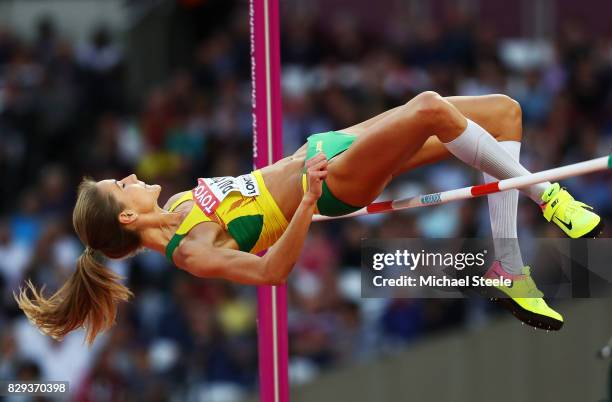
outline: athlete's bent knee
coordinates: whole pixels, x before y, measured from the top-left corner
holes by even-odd
[[[522,110],[519,102],[506,95],[500,94],[495,95],[495,115],[497,116],[496,120],[500,126],[498,132],[503,133],[501,140],[522,141]]]
[[[428,135],[441,129],[459,126],[461,123],[461,115],[451,104],[438,94],[432,91],[427,91],[418,95],[413,100],[414,112],[421,123],[431,130],[427,132]]]
[[[438,120],[448,113],[448,108],[443,99],[435,92],[431,91],[427,91],[416,96],[413,100],[414,113],[424,122],[434,121]]]

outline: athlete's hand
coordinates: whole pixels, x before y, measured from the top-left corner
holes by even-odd
[[[327,169],[328,163],[326,156],[321,152],[306,162],[308,187],[303,199],[314,204],[320,197],[322,193],[322,183],[326,178],[328,173]]]

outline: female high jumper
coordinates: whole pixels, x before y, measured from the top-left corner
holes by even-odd
[[[120,180],[82,181],[73,213],[73,225],[85,248],[77,263],[76,271],[56,293],[47,298],[29,282],[16,296],[19,307],[40,330],[58,340],[74,329],[85,327],[90,344],[99,332],[113,326],[118,302],[127,300],[132,293],[119,282],[119,277],[101,263],[101,256],[120,258],[132,255],[144,248],[164,254],[176,266],[198,277],[221,278],[244,284],[281,284],[285,281],[300,254],[314,213],[332,216],[350,213],[374,201],[393,177],[420,166],[454,156],[484,173],[486,182],[530,174],[518,161],[522,131],[521,110],[517,102],[504,95],[444,98],[428,90],[404,104],[356,125],[341,130],[311,135],[306,144],[292,155],[264,168],[236,178],[199,179],[194,189],[173,195],[162,208],[157,205],[161,186],[144,184],[134,174]],[[548,306],[533,281],[517,247],[495,245],[496,260],[486,275],[512,279],[511,287],[497,287],[508,297],[506,305],[518,318],[539,328],[560,329],[563,323],[563,317]],[[601,232],[601,219],[587,205],[577,201],[557,183],[545,182],[520,189],[541,208],[545,219],[556,224],[571,238],[591,237]],[[516,225],[518,190],[488,195],[493,238],[517,238]],[[264,256],[255,255],[268,248]]]

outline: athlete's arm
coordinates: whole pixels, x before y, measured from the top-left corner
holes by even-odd
[[[185,238],[175,253],[174,259],[177,266],[199,277],[210,277],[227,279],[238,283],[258,285],[263,284],[279,284],[284,282],[299,257],[311,222],[317,200],[321,195],[322,182],[327,176],[327,160],[322,153],[306,162],[309,187],[285,231],[272,248],[262,257],[231,249],[216,248],[211,246],[203,247],[201,243],[194,239]]]

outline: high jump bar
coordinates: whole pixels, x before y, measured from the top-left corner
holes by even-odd
[[[449,202],[468,199],[513,189],[517,189],[546,181],[555,181],[608,169],[612,169],[612,153],[606,156],[526,175],[489,183],[429,194],[415,196],[403,199],[372,203],[366,207],[352,213],[340,216],[332,217],[317,215],[313,217],[313,221],[321,221],[384,213],[400,210],[427,206],[444,204]]]

